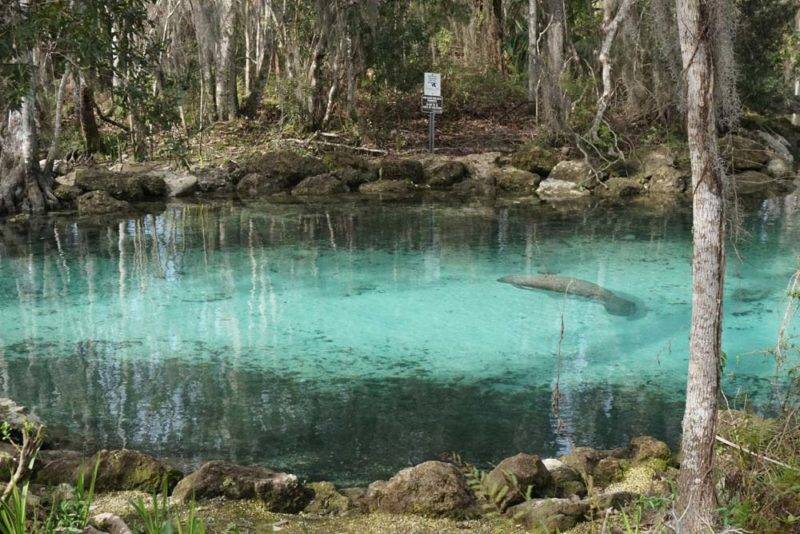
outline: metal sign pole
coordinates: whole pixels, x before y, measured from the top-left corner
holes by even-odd
[[[434,153],[435,124],[436,120],[436,112],[429,112],[429,135],[428,144],[429,152]]]

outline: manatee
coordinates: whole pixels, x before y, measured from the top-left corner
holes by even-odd
[[[637,306],[634,302],[621,297],[613,292],[598,285],[590,282],[570,277],[548,274],[543,275],[510,275],[502,277],[497,281],[509,284],[522,289],[537,289],[581,297],[599,302],[604,305],[607,312],[613,315],[624,316],[630,316],[636,313]]]

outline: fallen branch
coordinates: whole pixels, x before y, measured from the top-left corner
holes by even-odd
[[[388,155],[388,151],[380,149],[374,149],[366,147],[355,146],[339,143],[310,139],[293,139],[283,139],[283,141],[291,142],[307,146],[311,144],[336,148],[341,148],[356,151],[385,156]]]
[[[734,443],[722,437],[717,435],[716,440],[723,444],[763,460],[793,471],[800,473],[800,469],[794,467],[778,460],[773,459],[750,450]]]
[[[107,123],[117,127],[128,133],[130,132],[129,128],[106,115],[102,111],[98,104],[95,101],[95,108],[97,112],[100,119]]]
[[[42,445],[44,438],[44,427],[39,424],[24,422],[21,429],[22,439],[21,446],[11,442],[17,452],[18,456],[17,465],[0,498],[0,500],[5,501],[20,481],[32,467],[33,463],[38,452]],[[5,433],[9,432],[6,426]]]

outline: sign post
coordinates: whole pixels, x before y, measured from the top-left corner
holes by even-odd
[[[428,148],[431,153],[434,153],[436,115],[443,113],[443,100],[441,94],[441,75],[438,73],[425,73],[424,78],[424,88],[422,102],[422,111],[428,114],[429,123],[428,134]]]

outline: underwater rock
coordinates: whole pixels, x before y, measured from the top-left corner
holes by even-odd
[[[99,215],[125,212],[130,209],[130,205],[125,201],[116,199],[108,193],[104,191],[92,191],[82,195],[77,198],[77,208],[80,215]]]
[[[269,511],[284,513],[297,513],[307,506],[313,496],[313,492],[304,487],[295,475],[274,471],[258,466],[241,466],[222,461],[212,461],[204,464],[196,471],[182,479],[173,490],[172,497],[179,502],[187,502],[193,499],[206,500],[221,497],[234,500],[253,499],[260,499]]]
[[[476,503],[474,495],[468,486],[465,478],[458,468],[452,464],[436,461],[428,461],[413,467],[401,470],[387,482],[373,483],[368,490],[368,495],[374,508],[382,512],[415,514],[431,517],[444,517],[461,518],[470,515]]]
[[[575,278],[555,275],[509,275],[499,279],[500,282],[510,284],[523,289],[537,289],[577,296],[600,302],[611,315],[630,316],[636,312],[636,304],[615,294],[611,291],[601,287],[596,284]]]

